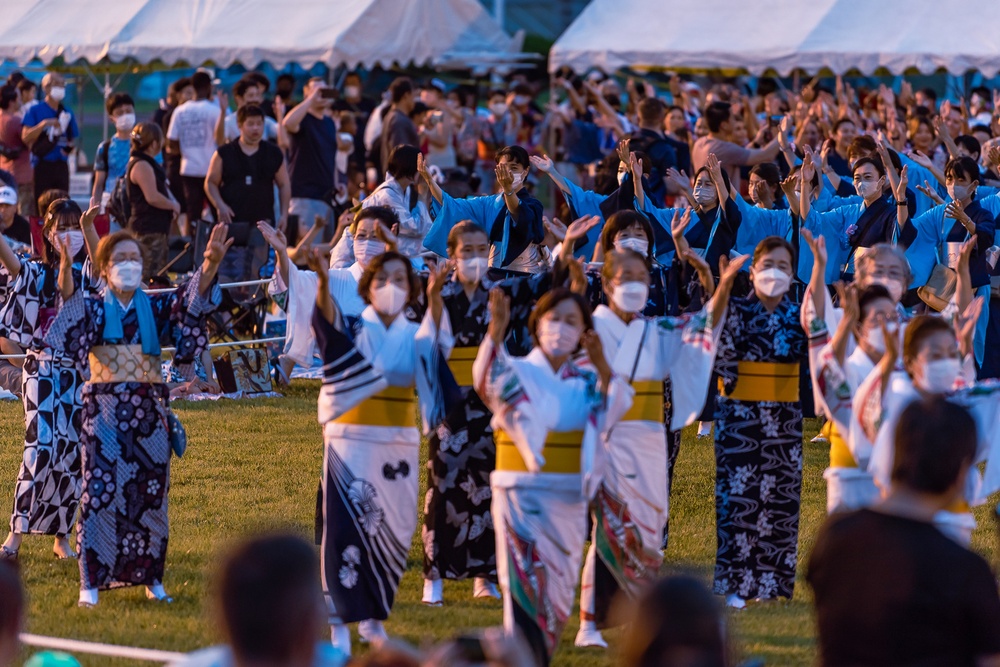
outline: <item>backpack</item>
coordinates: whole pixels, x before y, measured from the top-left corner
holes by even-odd
[[[116,183],[106,207],[106,213],[118,222],[121,227],[126,227],[131,213],[131,207],[128,195],[128,180],[132,166],[136,163],[135,158],[130,158],[125,173]]]

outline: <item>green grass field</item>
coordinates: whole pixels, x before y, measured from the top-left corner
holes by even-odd
[[[165,585],[177,601],[169,607],[146,601],[142,589],[105,592],[97,610],[77,609],[78,578],[76,563],[55,561],[50,538],[27,538],[21,552],[21,567],[29,598],[26,630],[31,633],[185,652],[219,641],[208,601],[212,574],[223,552],[234,540],[266,529],[284,528],[310,538],[321,463],[321,442],[315,400],[318,382],[297,382],[284,399],[212,403],[179,403],[175,409],[188,429],[189,445],[185,459],[174,461],[170,499],[171,536]],[[742,655],[763,657],[770,665],[809,665],[815,661],[815,645],[811,595],[804,582],[804,561],[824,516],[825,487],[821,474],[827,462],[827,447],[806,443],[799,578],[793,601],[762,604],[730,615],[730,630]],[[687,571],[710,581],[715,548],[713,500],[714,462],[711,441],[697,441],[690,429],[685,435],[676,471],[671,508],[671,539],[663,572]],[[387,628],[390,633],[418,645],[449,637],[460,630],[501,623],[500,602],[471,599],[471,582],[446,583],[444,608],[428,608],[421,605],[421,552],[418,529],[411,551],[409,568]],[[0,407],[0,507],[9,508],[22,449],[23,424],[20,404],[5,401]],[[613,649],[607,653],[576,649],[571,645],[578,626],[574,616],[565,631],[554,665],[611,666],[619,632],[607,633]],[[985,508],[980,508],[976,547],[992,561],[995,556],[993,526]],[[80,657],[83,665],[127,665],[129,661]],[[814,424],[808,421],[806,439],[815,434]]]

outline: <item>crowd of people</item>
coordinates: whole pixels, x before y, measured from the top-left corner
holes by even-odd
[[[652,82],[557,72],[546,92],[520,76],[478,100],[474,89],[397,78],[376,105],[354,73],[338,89],[309,78],[296,105],[294,79],[280,78],[272,100],[269,79],[252,71],[233,86],[234,112],[205,71],[175,82],[156,119],[137,123],[133,99],[110,94],[106,107],[117,133],[98,148],[88,210],[67,198],[63,167],[78,134],[59,75],[47,75],[34,105],[13,79],[0,93],[0,140],[11,183],[0,191],[0,207],[16,207],[29,189],[41,234],[2,208],[0,349],[25,353],[0,379],[19,376],[27,429],[10,528],[0,559],[16,560],[24,534],[54,535],[56,556],[80,559],[80,606],[95,606],[100,590],[142,584],[151,599],[170,602],[164,580],[170,457],[184,454],[184,431],[169,409],[170,386],[161,374],[161,343],[173,343],[178,394],[212,387],[205,319],[221,302],[217,276],[259,272],[287,325],[284,353],[274,375],[287,381],[295,366],[319,369],[323,462],[316,507],[322,593],[333,647],[350,656],[354,624],[361,641],[381,646],[418,521],[420,449],[427,446],[428,484],[423,504],[423,603],[442,606],[445,580],[474,579],[474,596],[502,599],[505,631],[523,642],[524,664],[550,665],[576,599],[581,609],[576,646],[607,648],[601,630],[626,622],[617,611],[623,599],[678,620],[686,615],[651,594],[669,544],[670,489],[683,428],[699,420],[699,437],[714,434],[717,549],[711,591],[731,609],[793,596],[798,563],[804,417],[820,416],[830,451],[826,524],[809,559],[823,664],[1000,664],[1000,596],[987,564],[970,549],[973,511],[1000,483],[1000,300],[995,221],[1000,209],[1000,117],[989,89],[939,105],[933,90],[855,89],[840,79],[829,89],[819,79],[793,90],[762,79],[752,96],[734,83],[704,87],[673,75],[659,91]],[[169,291],[147,296],[140,287],[169,268],[171,236],[205,237],[203,264]],[[259,234],[273,261],[257,265],[233,232],[240,225]],[[703,611],[714,607],[679,583],[673,593]],[[655,646],[667,627],[631,622]],[[642,658],[642,641],[631,664],[665,664],[661,648]],[[723,650],[706,649],[705,664],[730,664]]]

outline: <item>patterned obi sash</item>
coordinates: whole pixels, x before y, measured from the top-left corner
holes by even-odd
[[[723,379],[719,380],[720,393],[728,399],[750,402],[780,402],[791,403],[799,401],[800,363],[789,363],[738,361],[738,379],[732,394],[726,394]]]
[[[543,451],[546,461],[540,472],[547,473],[580,474],[581,470],[581,449],[583,438],[583,431],[573,431],[569,432],[549,432]],[[496,431],[496,471],[529,472],[527,466],[513,441],[502,431]]]
[[[90,383],[116,383],[133,382],[151,384],[162,384],[163,382],[160,357],[143,354],[142,345],[105,345],[94,347],[89,354]]]
[[[478,353],[478,346],[454,347],[448,359],[448,366],[458,385],[462,387],[469,387],[473,386],[473,380],[472,369],[474,361]]]
[[[633,381],[631,385],[635,393],[632,406],[622,418],[621,421],[648,421],[662,423],[664,419],[664,390],[662,381]]]
[[[394,427],[416,427],[416,398],[413,387],[404,387],[390,386],[382,391],[366,399],[334,420],[334,423],[343,424]]]

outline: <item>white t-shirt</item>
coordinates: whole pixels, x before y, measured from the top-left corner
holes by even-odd
[[[180,142],[181,164],[180,172],[182,176],[203,177],[207,175],[211,158],[217,147],[215,140],[215,128],[220,112],[218,104],[211,100],[190,100],[178,107],[172,115],[166,138]]]

